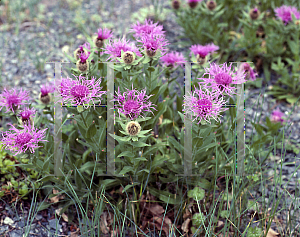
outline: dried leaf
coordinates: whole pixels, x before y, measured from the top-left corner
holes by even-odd
[[[183,223],[181,228],[184,233],[186,233],[190,230],[188,228],[190,221],[191,223],[191,219],[189,218],[187,218]]]
[[[100,227],[103,234],[108,234],[108,229],[107,216],[107,212],[103,212],[100,217],[101,221],[100,222]]]
[[[274,230],[270,228],[268,232],[266,237],[275,237],[280,234],[274,231]]]
[[[61,213],[63,214],[61,215],[64,221],[67,222],[68,222],[68,218],[66,214],[65,213]],[[56,209],[55,211],[58,216],[62,208],[58,208],[60,209]]]
[[[162,214],[163,212],[164,214],[164,210],[163,207],[157,204],[155,205],[151,205],[150,210],[150,211],[154,216],[158,216]]]

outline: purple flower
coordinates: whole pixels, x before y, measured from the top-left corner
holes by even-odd
[[[176,52],[171,52],[161,57],[160,60],[164,62],[162,63],[166,66],[176,67],[174,66],[177,64],[182,64],[186,62],[186,61],[182,53]]]
[[[199,118],[200,119],[198,123],[197,122],[198,125],[201,121],[203,119],[209,123],[211,122],[207,119],[214,118],[217,122],[217,118],[221,123],[219,116],[220,112],[222,112],[228,110],[228,108],[222,108],[223,105],[225,105],[225,101],[223,101],[223,97],[220,97],[220,93],[221,92],[217,91],[212,92],[205,88],[202,90],[200,83],[198,83],[200,88],[201,89],[196,89],[195,85],[194,87],[195,89],[192,95],[186,96],[184,96],[184,107],[183,111],[185,112],[185,115],[190,114],[192,120],[192,116],[195,116],[195,119],[193,121]]]
[[[98,97],[101,101],[101,96],[107,92],[105,91],[101,91],[102,87],[99,86],[101,82],[100,77],[96,82],[94,77],[93,76],[91,80],[86,79],[86,78],[79,75],[79,80],[74,74],[74,76],[78,80],[73,80],[70,78],[62,79],[61,83],[60,84],[57,88],[58,92],[62,94],[57,102],[65,103],[63,102],[70,102],[72,106],[82,105],[89,104],[90,101],[92,101],[94,105],[94,110],[95,108],[95,104],[93,98]]]
[[[252,81],[256,81],[255,80],[257,76],[257,73],[250,67],[249,63],[243,63],[242,65],[242,69],[244,70],[246,74],[246,78],[244,79],[249,79],[249,77]]]
[[[108,54],[111,56],[107,59],[121,57],[121,50],[125,51],[123,52],[130,51],[136,53],[136,55],[141,56],[142,56],[138,49],[134,44],[135,43],[130,43],[124,38],[121,39],[123,40],[117,39],[119,40],[114,40],[114,42],[111,41],[106,45],[104,53]]]
[[[200,2],[204,0],[188,0],[188,3],[195,2]]]
[[[146,51],[155,52],[159,49],[161,49],[163,53],[164,53],[166,49],[164,48],[167,44],[168,46],[168,41],[166,40],[164,36],[156,36],[151,34],[149,35],[145,35],[141,37],[142,38],[137,40],[137,41],[143,43],[143,47],[144,47]]]
[[[120,117],[120,113],[121,113],[127,116],[125,117],[130,117],[131,120],[138,118],[139,115],[147,111],[153,113],[150,109],[152,109],[157,110],[153,107],[151,107],[152,103],[152,102],[148,101],[149,99],[152,95],[148,96],[146,94],[146,89],[145,89],[140,92],[135,89],[133,89],[133,83],[132,85],[132,90],[128,90],[126,87],[127,91],[128,92],[124,92],[122,96],[120,93],[119,86],[118,89],[117,96],[113,97],[116,98],[111,101],[118,101],[118,105],[114,106],[118,109],[119,113],[119,119]]]
[[[24,154],[27,149],[29,149],[33,154],[35,149],[42,146],[38,146],[38,142],[44,141],[49,142],[46,140],[41,140],[45,135],[45,130],[49,129],[47,128],[37,131],[38,130],[33,128],[35,127],[28,124],[24,124],[24,129],[20,130],[15,128],[12,124],[8,124],[12,126],[12,128],[8,129],[12,131],[1,132],[2,136],[0,143],[4,145],[5,149],[9,149],[12,152],[16,152],[15,156],[23,152]]]
[[[207,75],[209,75],[209,78],[198,78],[204,80],[204,82],[200,82],[200,84],[205,84],[206,87],[210,87],[218,90],[222,93],[223,92],[230,96],[236,92],[232,91],[236,88],[229,85],[234,84],[240,84],[246,82],[244,73],[242,70],[238,70],[236,74],[231,67],[232,67],[232,63],[230,63],[229,67],[228,67],[225,62],[221,67],[215,63],[211,63],[213,64],[210,64],[210,68],[205,68],[206,73],[202,76]],[[212,85],[208,86],[208,84],[209,83]]]
[[[5,87],[4,90],[0,95],[0,103],[1,109],[0,109],[1,111],[4,106],[6,107],[6,112],[11,111],[14,113],[15,112],[14,110],[18,109],[19,105],[24,105],[28,103],[23,102],[23,100],[27,100],[29,99],[29,95],[27,91],[22,91],[22,87],[18,93],[14,88],[8,91]]]
[[[24,108],[19,114],[19,115],[22,119],[23,120],[29,120],[31,115],[35,114],[36,112],[37,111],[33,108],[29,109],[30,108]],[[34,117],[36,116],[31,116]]]
[[[97,39],[102,40],[108,39],[112,37],[113,37],[113,35],[111,31],[112,30],[110,30],[106,28],[103,29],[99,28],[97,33],[94,34],[97,34]]]
[[[280,110],[276,109],[278,110],[274,110],[272,113],[271,117],[271,121],[276,122],[281,122],[281,124],[286,120],[282,118],[284,116],[284,112],[283,114]]]
[[[81,52],[81,54],[79,58],[80,58],[80,62],[83,63],[85,63],[88,58],[90,54],[90,53],[89,51],[87,55],[85,52]]]
[[[191,53],[191,54],[193,53],[196,58],[198,54],[201,58],[205,58],[208,54],[213,52],[219,49],[220,48],[212,43],[209,44],[207,44],[203,46],[204,45],[193,45],[190,47]]]
[[[285,25],[292,21],[292,15],[290,14],[294,14],[296,18],[296,19],[300,19],[300,12],[298,12],[296,7],[283,5],[282,6],[274,9],[276,17],[279,19],[281,19],[285,24]]]
[[[46,85],[42,85],[41,88],[41,92],[42,96],[45,96],[49,93],[53,93],[55,90],[55,86],[52,84],[49,85],[48,82]]]
[[[146,35],[153,34],[151,35],[158,36],[164,36],[163,26],[159,25],[157,24],[159,23],[153,23],[153,21],[145,19],[145,20],[144,24],[140,24],[138,21],[135,25],[132,25],[132,30],[131,28],[130,32],[135,32],[134,37],[136,38],[140,38]]]

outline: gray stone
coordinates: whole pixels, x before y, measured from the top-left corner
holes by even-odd
[[[57,223],[57,226],[56,223],[57,222],[59,221],[55,219],[51,219],[53,220],[49,220],[49,224],[50,228],[55,229],[60,229],[61,228],[61,224]]]
[[[44,217],[43,216],[39,214],[38,213],[35,217],[35,219],[40,220]]]

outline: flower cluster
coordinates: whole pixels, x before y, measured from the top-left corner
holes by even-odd
[[[295,17],[298,21],[300,18],[300,13],[297,9],[297,8],[293,6],[281,5],[283,6],[274,9],[275,14],[277,18],[282,20],[285,24],[285,25],[292,21],[292,15],[293,13]]]
[[[42,129],[44,130],[39,130],[33,126],[29,124],[24,124],[24,129],[20,130],[16,128],[11,124],[8,125],[13,126],[8,130],[10,131],[2,132],[2,138],[0,142],[0,144],[4,144],[5,149],[9,149],[11,152],[15,152],[15,156],[23,152],[24,154],[28,149],[33,153],[34,153],[34,149],[38,148],[38,142],[43,141],[49,142],[47,140],[43,140],[41,139],[45,137],[45,132],[48,128]]]
[[[124,92],[122,96],[118,87],[118,89],[117,96],[113,97],[116,98],[111,101],[116,101],[119,103],[115,106],[118,110],[119,114],[119,119],[120,117],[120,113],[124,114],[128,119],[128,117],[132,120],[138,118],[141,113],[148,112],[146,111],[153,113],[150,109],[152,109],[157,110],[153,107],[151,107],[153,103],[149,101],[149,98],[153,95],[147,96],[146,93],[146,89],[145,89],[140,92],[135,89],[133,89],[133,83],[132,85],[132,90],[127,89],[127,92]]]
[[[99,86],[101,82],[100,77],[96,82],[95,77],[93,77],[89,80],[81,75],[80,74],[78,79],[74,74],[74,77],[76,77],[76,80],[72,80],[71,78],[63,78],[60,82],[58,86],[56,88],[60,94],[60,95],[57,102],[61,102],[62,103],[67,102],[71,103],[72,107],[74,105],[83,105],[88,104],[88,106],[91,100],[95,108],[94,98],[98,98],[101,100],[102,95],[106,93],[106,91],[101,91],[102,87]]]

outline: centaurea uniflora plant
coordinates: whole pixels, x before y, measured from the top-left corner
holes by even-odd
[[[144,55],[150,58],[153,58],[161,56],[161,53],[165,53],[166,49],[165,46],[168,45],[168,41],[166,40],[164,36],[156,36],[152,34],[148,34],[150,35],[145,35],[140,38],[142,39],[137,39],[137,41],[142,43],[143,45],[144,51]]]
[[[275,14],[277,18],[277,19],[281,19],[284,23],[286,25],[290,22],[292,21],[292,14],[294,15],[297,20],[299,20],[300,18],[300,13],[296,7],[292,6],[283,5],[280,7],[278,7],[274,9]]]
[[[193,94],[187,96],[183,96],[184,98],[184,107],[183,111],[187,117],[191,116],[191,120],[194,116],[195,118],[191,121],[199,120],[198,124],[203,120],[209,123],[211,118],[213,118],[217,121],[221,122],[220,117],[220,113],[229,109],[227,108],[222,108],[226,103],[221,95],[220,91],[216,90],[211,91],[204,87],[201,88],[200,82],[199,85],[199,89],[194,86]]]
[[[152,104],[152,103],[153,102],[149,101],[149,98],[154,95],[147,96],[146,93],[146,89],[139,91],[135,89],[133,89],[133,83],[132,85],[132,89],[130,90],[126,88],[128,92],[124,92],[123,95],[120,93],[120,89],[118,86],[118,92],[115,93],[118,95],[113,97],[115,98],[111,101],[116,101],[117,103],[114,107],[118,110],[119,116],[120,119],[120,114],[125,114],[126,118],[130,118],[130,120],[133,120],[137,118],[146,112],[151,112],[152,114],[154,113],[150,110],[152,109],[156,110],[153,106],[157,106]]]
[[[231,97],[232,97],[233,94],[237,94],[233,91],[237,88],[231,85],[241,84],[247,81],[245,79],[246,76],[244,71],[243,70],[239,70],[235,73],[233,67],[232,69],[232,64],[231,62],[229,66],[225,63],[221,65],[217,65],[216,63],[210,63],[210,67],[209,68],[205,68],[205,72],[202,77],[198,79],[204,80],[204,82],[200,82],[200,84],[204,84],[206,87],[210,88],[214,88],[218,89],[221,93],[224,93]],[[208,78],[204,77],[206,75],[210,76]]]
[[[45,132],[48,128],[42,129],[44,130],[39,130],[38,128],[34,128],[34,125],[31,126],[30,124],[25,124],[23,129],[19,129],[15,128],[12,124],[8,124],[12,127],[8,130],[10,131],[2,132],[1,133],[2,137],[0,141],[0,144],[3,144],[3,148],[10,150],[12,152],[14,152],[14,156],[15,156],[21,153],[24,153],[29,149],[31,153],[34,153],[35,149],[42,146],[38,146],[38,143],[42,141],[49,142],[46,140],[42,140],[45,136]]]
[[[192,61],[197,62],[201,65],[205,63],[207,60],[207,55],[212,53],[218,50],[219,50],[219,46],[217,46],[212,43],[204,45],[192,45],[190,48],[191,52],[190,54],[192,58]]]
[[[202,2],[204,0],[188,0],[188,3],[191,8],[196,8],[199,2]]]
[[[41,86],[41,91],[39,95],[39,99],[43,104],[47,105],[51,102],[52,98],[51,94],[49,93],[53,93],[55,90],[55,86],[51,83],[52,84],[47,83],[47,84]]]
[[[97,48],[101,49],[104,45],[104,41],[113,37],[113,33],[108,29],[106,28],[102,28],[104,29],[99,28],[97,32],[95,34],[97,35],[94,40],[94,42]]]
[[[34,115],[36,112],[37,111],[33,108],[29,109],[31,108],[26,107],[20,111],[19,114],[19,122],[22,126],[23,123],[23,125],[28,124],[33,125],[33,121],[32,117],[36,117]]]
[[[14,88],[9,90],[6,88],[5,87],[3,91],[0,95],[0,111],[4,108],[2,107],[6,107],[6,113],[11,111],[14,113],[18,110],[19,106],[24,105],[29,103],[24,101],[29,100],[29,93],[25,90],[23,91],[21,87],[20,91],[18,91],[15,89]]]
[[[101,101],[103,95],[106,94],[106,91],[101,91],[102,87],[100,87],[101,81],[100,77],[97,81],[93,76],[90,81],[87,78],[80,75],[77,77],[73,75],[76,79],[74,80],[70,78],[63,78],[60,82],[56,87],[57,90],[60,95],[57,99],[59,99],[55,102],[70,103],[73,107],[78,105],[82,106],[86,109],[90,107],[90,102],[92,102],[95,110],[95,103],[94,99],[98,99]]]

